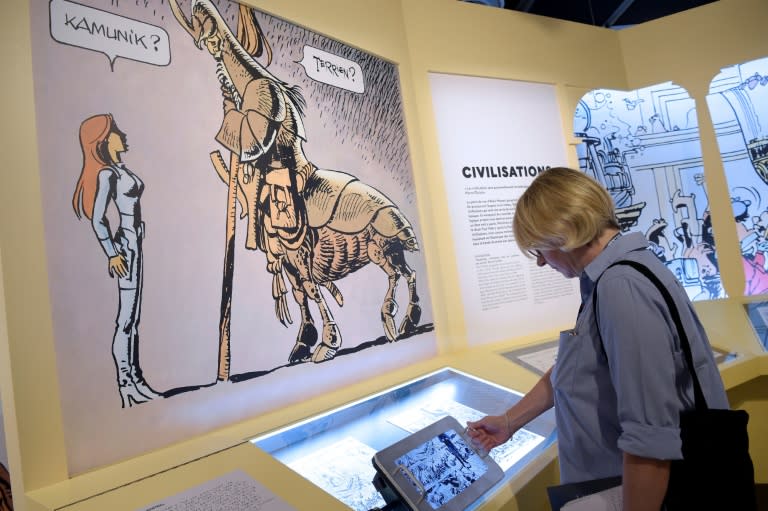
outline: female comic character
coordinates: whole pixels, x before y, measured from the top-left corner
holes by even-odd
[[[144,225],[141,216],[140,198],[144,189],[144,183],[122,163],[121,154],[127,151],[126,135],[119,130],[111,114],[100,114],[87,119],[80,125],[80,141],[83,157],[83,165],[73,198],[73,207],[78,219],[83,214],[90,220],[97,238],[108,259],[108,270],[111,277],[118,276],[119,303],[112,349],[117,371],[117,380],[123,408],[147,401],[160,396],[145,382],[139,365],[138,352],[142,281],[142,244]],[[106,214],[111,201],[119,215],[119,226],[113,234]]]

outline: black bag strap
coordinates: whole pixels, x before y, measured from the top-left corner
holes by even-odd
[[[681,320],[679,312],[669,292],[654,273],[650,269],[644,265],[635,261],[625,260],[621,260],[610,265],[606,270],[614,266],[622,265],[631,267],[641,273],[655,285],[662,295],[674,322],[679,336],[687,365],[692,379],[695,399],[695,406],[697,410],[707,410],[708,408],[699,380],[696,373],[691,349],[689,341]],[[595,283],[593,294],[593,312],[595,319],[599,340],[604,353],[605,349],[600,331],[597,310],[597,286],[602,274]]]

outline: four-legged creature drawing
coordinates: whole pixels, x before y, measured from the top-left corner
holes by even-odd
[[[303,145],[306,139],[302,118],[305,102],[298,87],[289,85],[267,71],[272,51],[251,9],[240,5],[237,36],[232,32],[210,0],[193,0],[190,19],[186,17],[175,0],[171,0],[170,5],[176,18],[201,49],[205,48],[215,61],[222,94],[224,115],[216,140],[230,151],[229,167],[215,150],[211,157],[219,176],[230,186],[228,216],[234,220],[235,197],[248,219],[246,248],[266,253],[268,272],[272,274],[272,291],[277,317],[284,325],[292,321],[285,296],[287,292],[284,276],[288,279],[301,312],[301,322],[295,344],[289,356],[289,363],[307,361],[321,362],[335,357],[342,343],[342,335],[320,289],[326,288],[340,306],[344,299],[334,282],[373,262],[385,270],[389,283],[380,312],[386,337],[391,341],[414,331],[421,315],[415,273],[406,263],[404,252],[418,250],[418,243],[411,225],[395,204],[379,191],[342,172],[318,169],[305,155]],[[409,302],[400,326],[395,325],[396,304],[395,293],[399,278],[406,278],[409,290]],[[318,307],[322,321],[320,344],[309,306],[311,300]],[[234,221],[228,225],[228,240],[234,240]],[[225,277],[222,294],[231,293],[231,285]],[[265,67],[255,59],[263,54],[267,60]],[[224,295],[222,311],[230,310]],[[232,258],[225,253],[225,268]],[[222,331],[228,329],[225,317]]]

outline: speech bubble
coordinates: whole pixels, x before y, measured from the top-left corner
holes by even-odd
[[[364,82],[362,70],[358,64],[347,59],[310,46],[305,45],[303,51],[303,59],[297,63],[303,66],[308,76],[317,81],[358,93],[364,93]]]
[[[171,61],[169,36],[163,28],[65,0],[51,0],[49,8],[50,12],[50,32],[53,39],[60,43],[75,46],[105,54],[109,61],[111,70],[114,71],[114,62],[118,57],[159,66],[167,66]]]

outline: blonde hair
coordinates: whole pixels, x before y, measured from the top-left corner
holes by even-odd
[[[596,181],[580,171],[562,167],[557,167],[548,170],[539,175],[522,195],[517,204],[513,222],[514,235],[519,248],[524,252],[534,249],[559,250],[568,251],[586,245],[600,235],[608,227],[618,228],[613,200],[605,189]]]

